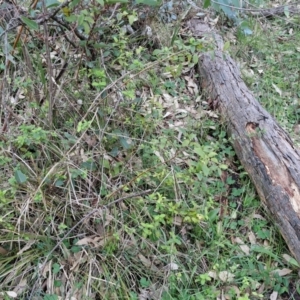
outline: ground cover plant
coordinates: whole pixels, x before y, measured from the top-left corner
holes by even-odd
[[[207,3],[140,1],[135,2],[83,1],[49,1],[25,4],[20,17],[14,10],[12,20],[1,24],[2,49],[1,54],[0,212],[0,299],[176,299],[180,300],[223,299],[297,299],[299,290],[298,265],[291,255],[271,218],[262,206],[248,177],[236,157],[221,117],[212,110],[199,87],[196,66],[201,52],[214,50],[206,39],[195,39],[185,28],[184,21],[194,15],[205,16],[194,7],[206,5],[205,18],[223,32],[227,50],[240,64],[244,79],[256,96],[298,143],[299,53],[298,16],[279,17],[271,20],[243,17],[244,27],[239,27],[222,11],[216,11]],[[22,21],[16,31],[10,30],[16,17]]]

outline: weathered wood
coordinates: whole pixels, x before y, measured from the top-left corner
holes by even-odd
[[[219,111],[225,122],[233,141],[233,145],[237,155],[250,177],[255,186],[260,198],[270,211],[288,246],[298,262],[300,263],[300,153],[294,146],[289,136],[278,124],[274,119],[260,104],[249,90],[241,78],[237,65],[229,56],[221,51],[223,47],[220,36],[209,33],[216,40],[218,49],[212,53],[206,53],[200,56],[199,67],[199,72],[201,79],[201,85],[214,105]],[[199,34],[199,29],[204,30],[205,25],[192,21],[190,27],[198,28],[197,34]]]

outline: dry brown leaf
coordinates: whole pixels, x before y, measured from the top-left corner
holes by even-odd
[[[169,263],[169,264],[163,267],[163,269],[169,271],[178,270],[179,268],[179,266],[175,263]]]
[[[52,262],[52,260],[51,260],[47,262],[45,266],[42,270],[43,271],[42,273],[43,277],[47,277],[47,273],[51,270]]]
[[[150,291],[147,289],[140,289],[140,294],[138,295],[138,299],[141,300],[146,300],[150,299]]]
[[[262,294],[264,292],[265,288],[265,284],[264,283],[260,284],[260,285],[257,291],[258,294]]]
[[[241,250],[247,255],[251,254],[250,253],[250,248],[245,244],[243,240],[242,240],[238,237],[234,239],[235,242],[240,245]]]
[[[185,118],[188,114],[187,110],[183,109],[177,109],[175,113],[176,118],[178,119]]]
[[[216,272],[214,271],[209,271],[208,274],[208,276],[214,279],[217,279],[218,277]]]
[[[191,77],[187,76],[184,76],[184,78],[187,82],[187,85],[189,92],[195,95],[198,94],[198,86]]]
[[[94,236],[90,237],[86,237],[76,242],[76,245],[82,246],[83,245],[87,245],[94,244]]]
[[[233,285],[230,285],[226,287],[225,292],[226,294],[225,295],[226,299],[233,299],[230,297],[233,297],[227,294],[227,293],[233,290],[235,291],[236,297],[237,298],[241,297],[240,296],[240,291],[238,287]]]
[[[280,88],[278,86],[273,83],[272,84],[272,85],[276,92],[281,96],[282,96],[282,92]]]
[[[31,247],[35,242],[35,240],[29,240],[24,247],[20,250],[19,251],[17,254],[18,255],[20,255],[26,251],[31,248]]]
[[[7,299],[6,296],[8,296],[12,298],[17,298],[18,295],[14,292],[12,291],[8,291],[4,292],[0,292],[0,296],[4,296],[5,298],[6,299]]]
[[[286,268],[282,268],[284,269],[277,269],[272,271],[271,274],[276,274],[276,273],[280,276],[282,277],[291,273],[292,271],[293,270]]]
[[[248,237],[251,244],[251,245],[255,245],[256,243],[256,239],[255,234],[251,231],[249,232],[248,233]]]
[[[282,256],[288,263],[293,265],[299,267],[299,264],[298,263],[294,258],[287,254],[283,254]]]
[[[25,278],[23,278],[17,285],[14,289],[13,292],[17,293],[19,295],[21,294],[28,288],[27,283],[27,279]]]
[[[178,216],[175,216],[173,220],[173,224],[178,226],[182,225],[182,221],[183,221],[182,217]]]
[[[214,118],[218,119],[219,117],[217,114],[212,111],[208,110],[209,111],[204,111],[208,116]]]
[[[79,268],[79,266],[87,261],[87,256],[86,256],[84,251],[80,251],[76,253],[75,252],[73,256],[70,256],[69,260],[68,260],[71,264],[70,260],[72,260],[72,266],[70,268],[71,271],[77,271]]]
[[[165,160],[159,152],[160,151],[154,151],[154,153],[159,159],[162,163],[165,163]]]
[[[142,264],[151,270],[155,272],[159,272],[159,270],[151,261],[141,254],[138,254],[139,259],[141,260]]]
[[[272,300],[276,300],[278,296],[278,292],[274,291],[273,290],[272,294],[271,294],[269,299]]]
[[[6,255],[8,252],[6,249],[0,246],[0,254],[2,255]]]
[[[253,218],[262,220],[266,220],[264,217],[259,214],[253,214]]]
[[[220,272],[219,272],[218,276],[221,281],[226,282],[230,282],[234,279],[235,275],[227,271],[222,271]]]
[[[168,118],[168,117],[173,115],[172,114],[171,112],[166,112],[166,113],[163,117],[163,119]]]

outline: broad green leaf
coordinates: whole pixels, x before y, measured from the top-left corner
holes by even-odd
[[[75,6],[79,4],[80,0],[74,0],[70,3],[69,7],[70,5],[70,8],[74,8]]]
[[[60,187],[64,185],[65,181],[61,179],[59,179],[55,181],[55,187]]]
[[[77,252],[81,251],[82,247],[78,246],[79,245],[75,245],[71,247],[71,251],[74,253],[79,253]]]
[[[284,6],[284,13],[287,18],[291,17],[290,16],[289,6],[288,8],[288,6]]]
[[[36,22],[25,17],[21,17],[22,22],[27,25],[29,29],[36,30],[40,29],[39,28],[39,26]]]
[[[102,6],[104,6],[104,0],[95,0]]]
[[[228,2],[229,4],[230,5],[231,5],[237,8],[241,8],[242,6],[241,7],[242,1],[238,0],[232,0]]]
[[[208,8],[211,4],[211,0],[205,0],[204,3],[203,7],[206,8]]]
[[[46,7],[49,8],[58,6],[60,3],[58,0],[47,0],[46,3]]]
[[[221,164],[219,165],[220,169],[225,170],[229,169],[228,168],[228,166],[224,164]]]
[[[60,269],[60,265],[58,263],[54,263],[52,267],[53,273],[55,274],[59,273]]]
[[[198,147],[200,148],[196,148],[195,147],[194,152],[200,156],[200,157],[204,157],[205,155],[205,154],[202,148]]]
[[[131,148],[132,146],[132,140],[129,138],[125,137],[121,137],[120,140],[120,142],[124,149],[127,150]]]
[[[199,57],[196,53],[195,55],[194,53],[193,58],[192,60],[194,64],[198,63]]]
[[[27,176],[19,170],[15,170],[15,171],[14,175],[17,182],[17,183],[21,184],[26,182],[27,180]]]
[[[72,23],[70,22],[74,22],[78,20],[78,16],[74,15],[69,15],[71,16],[65,17],[65,19],[66,21]]]
[[[138,20],[137,16],[133,15],[129,15],[128,18],[129,24],[131,25],[136,21]]]
[[[223,47],[223,51],[227,51],[230,47],[230,42],[228,41],[226,41]]]
[[[214,2],[214,5],[215,9],[219,10],[221,9],[227,17],[235,22],[237,21],[237,18],[236,13],[234,9],[235,6],[231,2],[227,0],[219,0],[218,2]]]
[[[210,171],[208,167],[206,166],[208,165],[203,164],[202,167],[202,171],[205,177],[206,176],[207,177],[209,175]]]
[[[245,20],[243,21],[239,24],[239,28],[241,29],[242,33],[246,35],[250,35],[252,34],[252,30],[250,29],[250,25],[248,21]]]

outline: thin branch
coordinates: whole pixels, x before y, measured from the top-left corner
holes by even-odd
[[[50,53],[49,40],[49,34],[47,21],[43,23],[44,33],[44,37],[46,52],[47,69],[49,80],[49,89],[48,93],[49,101],[49,110],[48,115],[49,121],[49,125],[52,129],[53,124],[53,120],[54,98],[55,93],[54,89],[53,78],[53,71]],[[45,15],[47,12],[46,6],[44,0],[43,3],[43,11]]]

